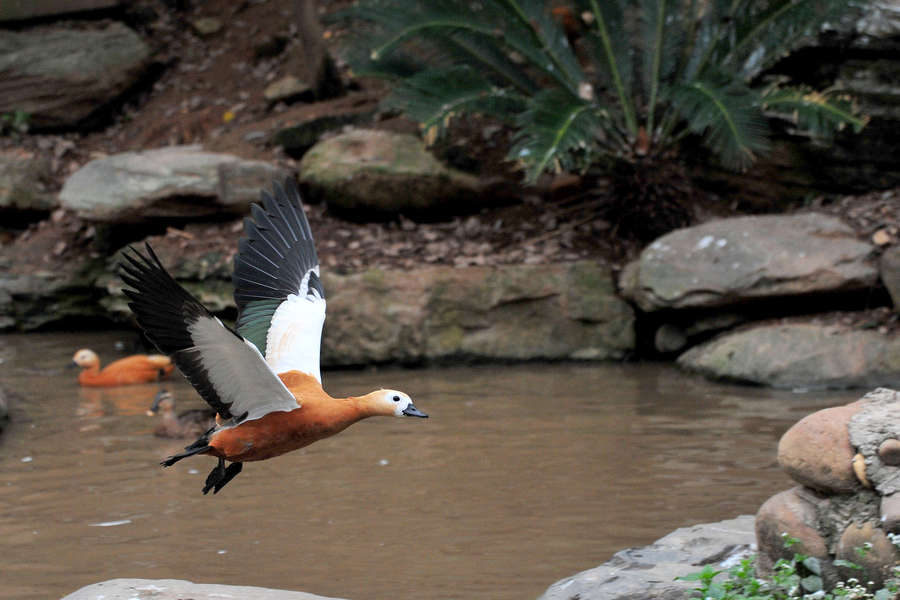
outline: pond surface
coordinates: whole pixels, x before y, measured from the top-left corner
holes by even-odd
[[[473,368],[326,372],[324,384],[332,395],[351,395],[386,386],[407,391],[430,419],[369,419],[328,440],[272,460],[249,464],[217,497],[199,493],[214,458],[194,457],[165,470],[157,462],[192,441],[158,439],[152,435],[156,420],[144,414],[157,390],[155,384],[103,390],[78,388],[75,372],[62,369],[78,347],[93,347],[105,362],[120,356],[113,343],[133,344],[134,333],[103,333],[10,335],[0,338],[0,382],[22,395],[0,442],[0,548],[3,559],[0,599],[45,599],[63,596],[87,584],[116,577],[167,578],[292,589],[348,599],[520,599],[537,597],[554,581],[604,562],[620,549],[649,543],[678,527],[753,513],[769,495],[792,485],[775,464],[776,443],[783,431],[808,412],[862,396],[856,392],[808,394],[712,384],[663,365],[496,365]],[[202,401],[180,377],[167,384],[183,409],[202,406]]]

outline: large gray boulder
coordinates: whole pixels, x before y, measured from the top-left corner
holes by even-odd
[[[438,213],[459,212],[477,205],[479,193],[479,181],[477,177],[452,169],[442,164],[428,152],[423,142],[415,136],[377,130],[357,129],[319,142],[304,155],[300,165],[300,179],[309,189],[312,195],[324,199],[331,207],[351,216],[394,215],[398,213],[414,217]]]
[[[249,600],[339,600],[309,593],[248,586],[194,583],[186,580],[164,579],[122,579],[110,580],[86,586],[66,596],[61,600],[182,600],[190,598],[192,600],[219,600],[226,598]]]
[[[150,150],[117,154],[91,161],[70,176],[65,182],[59,196],[61,205],[85,219],[108,222],[137,222],[147,218],[203,218],[225,213],[244,214],[249,210],[249,203],[259,200],[259,189],[270,188],[272,179],[284,179],[286,171],[266,162],[246,160],[230,154],[206,152],[199,146],[175,146]]]
[[[43,17],[63,15],[68,13],[108,9],[119,6],[120,0],[4,0],[0,5],[0,22],[30,19],[38,17]]]
[[[675,308],[712,307],[740,304],[753,299],[870,288],[878,279],[877,269],[870,257],[873,246],[857,239],[855,232],[836,218],[816,213],[794,215],[750,216],[718,220],[672,232],[656,240],[641,253],[637,267],[628,270],[621,282],[623,293],[646,311]]]
[[[697,586],[697,582],[676,581],[675,578],[701,571],[705,565],[712,565],[719,569],[726,569],[749,557],[755,548],[754,518],[748,514],[733,519],[678,529],[648,546],[620,551],[609,561],[599,566],[556,582],[545,591],[539,600],[684,600]]]
[[[857,330],[839,323],[829,324],[788,320],[784,322],[763,324],[724,334],[689,350],[678,358],[678,365],[712,378],[752,383],[783,388],[803,387],[808,388],[843,388],[889,386],[900,386],[900,335],[872,330]]]
[[[29,124],[38,127],[67,127],[74,126],[125,91],[137,81],[150,61],[150,49],[134,31],[119,23],[111,23],[101,28],[37,28],[19,32],[0,29],[0,114],[23,111],[29,115]]]

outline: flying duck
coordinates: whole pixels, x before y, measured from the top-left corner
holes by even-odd
[[[215,424],[216,411],[211,408],[191,409],[176,413],[174,396],[167,389],[162,389],[157,394],[147,414],[151,416],[159,414],[161,418],[159,423],[154,432],[157,437],[174,438],[196,437],[202,435]]]
[[[169,358],[163,355],[133,355],[114,361],[101,370],[99,356],[90,349],[79,349],[73,356],[73,366],[82,367],[78,380],[81,386],[104,387],[154,382],[165,378],[173,372],[174,366]]]
[[[426,417],[404,392],[380,389],[361,396],[334,399],[322,389],[320,370],[320,345],[326,305],[324,289],[319,276],[319,263],[312,235],[295,183],[290,179],[282,186],[275,182],[272,194],[262,191],[262,206],[252,205],[238,249],[233,276],[234,296],[239,311],[235,329],[226,326],[170,276],[148,243],[145,254],[132,248],[120,267],[130,308],[149,339],[173,361],[202,397],[217,413],[217,424],[180,452],[161,462],[167,467],[189,456],[203,454],[217,457],[218,463],[209,474],[202,491],[217,493],[242,470],[244,462],[263,460],[284,454],[338,433],[359,420],[373,416]]]

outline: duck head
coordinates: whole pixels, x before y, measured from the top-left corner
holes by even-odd
[[[167,390],[163,389],[157,393],[151,406],[146,413],[149,417],[161,412],[164,414],[169,413],[174,411],[174,396]]]
[[[99,358],[96,353],[89,349],[80,349],[73,355],[72,362],[73,365],[83,368],[91,368],[99,365]]]
[[[418,410],[414,405],[410,397],[405,393],[394,390],[378,390],[367,395],[375,414],[386,416],[427,418],[428,415]]]

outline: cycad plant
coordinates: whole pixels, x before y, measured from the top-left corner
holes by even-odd
[[[722,165],[736,170],[746,168],[770,146],[770,117],[786,118],[794,129],[825,139],[847,125],[858,131],[866,124],[849,99],[835,90],[817,91],[764,75],[772,65],[803,40],[860,5],[850,0],[577,0],[565,3],[536,0],[363,0],[343,15],[355,19],[349,62],[358,74],[391,78],[395,81],[387,103],[421,123],[427,139],[441,133],[453,118],[470,113],[488,115],[509,124],[515,131],[509,157],[522,165],[530,182],[548,170],[582,171],[599,163],[655,164],[662,156],[676,158],[687,140],[699,140]]]

